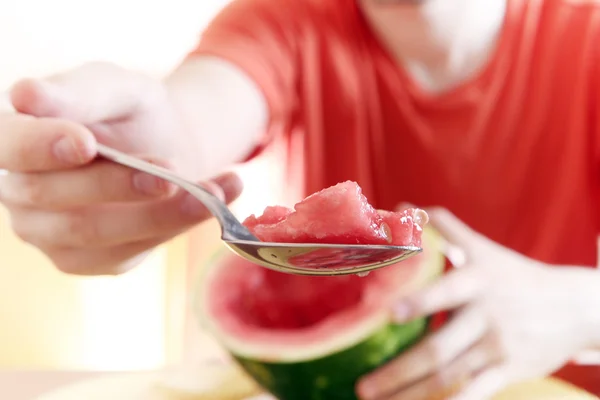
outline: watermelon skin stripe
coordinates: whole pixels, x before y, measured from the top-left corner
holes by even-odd
[[[358,400],[355,393],[355,384],[360,377],[384,364],[416,343],[427,333],[429,324],[430,318],[421,318],[406,324],[388,324],[354,346],[334,354],[308,361],[289,363],[274,363],[252,360],[234,355],[235,359],[242,367],[250,375],[267,391],[280,400]]]

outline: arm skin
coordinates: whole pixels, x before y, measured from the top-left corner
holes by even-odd
[[[195,179],[201,180],[215,175],[225,168],[244,159],[253,149],[264,135],[268,125],[269,113],[266,100],[259,88],[245,73],[232,64],[215,57],[200,56],[188,59],[164,80],[170,99],[184,126],[184,134],[174,137],[181,142],[181,154],[193,168],[192,173]]]
[[[586,335],[590,344],[590,350],[600,350],[600,270],[582,267],[567,266],[560,268],[559,273],[563,275],[563,279],[564,285],[568,287],[573,295],[573,312],[577,313],[581,316],[583,329],[582,334]]]
[[[244,159],[253,149],[264,135],[267,128],[269,115],[267,103],[260,88],[241,70],[229,62],[214,57],[196,56],[186,60],[162,81],[170,102],[183,128],[181,132],[172,132],[172,139],[178,142],[178,152],[183,162],[184,170],[197,180],[204,180],[215,176],[224,169]],[[0,92],[0,113],[14,113],[8,92]],[[140,80],[137,74],[125,70],[125,74],[130,74],[133,78],[119,76],[120,79]]]

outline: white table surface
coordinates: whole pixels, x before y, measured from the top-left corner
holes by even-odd
[[[5,400],[32,400],[41,395],[62,386],[98,376],[114,374],[110,372],[92,372],[48,371],[0,371],[0,399]]]

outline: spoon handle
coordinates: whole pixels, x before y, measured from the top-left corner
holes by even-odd
[[[222,201],[199,185],[185,179],[162,167],[150,163],[101,144],[97,144],[98,154],[107,159],[117,163],[149,174],[160,178],[170,182],[185,190],[199,200],[211,213],[218,221],[221,226],[223,240],[247,240],[258,241],[258,239],[245,228]]]

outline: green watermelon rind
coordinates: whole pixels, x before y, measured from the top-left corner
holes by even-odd
[[[212,258],[199,281],[200,286],[196,291],[194,306],[200,322],[233,357],[263,388],[282,400],[312,400],[322,399],[329,400],[356,399],[354,392],[354,384],[359,377],[380,366],[404,351],[422,338],[428,332],[429,318],[422,318],[403,324],[393,324],[390,310],[382,309],[359,321],[350,329],[346,329],[334,337],[324,339],[318,342],[300,346],[278,345],[275,341],[263,344],[249,343],[242,338],[229,337],[208,315],[205,309],[206,301],[203,294],[202,286],[210,285],[210,275],[218,266],[222,250]],[[432,227],[425,227],[423,234],[423,243],[427,248],[427,258],[423,257],[420,262],[424,266],[416,276],[399,290],[399,294],[417,290],[442,275],[445,264],[445,258],[441,251],[442,241],[441,237]]]
[[[427,332],[428,320],[422,318],[403,325],[389,324],[372,334],[366,339],[345,350],[318,359],[289,363],[281,363],[263,362],[233,355],[234,358],[249,375],[262,387],[280,400],[345,399],[356,399],[354,388],[358,378],[374,370],[416,343]]]

